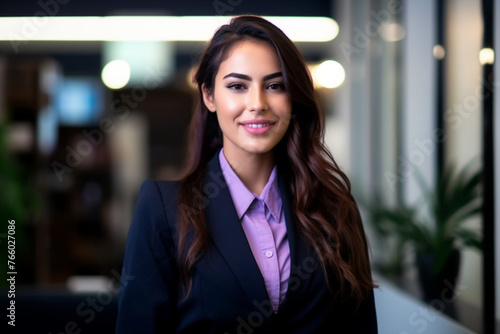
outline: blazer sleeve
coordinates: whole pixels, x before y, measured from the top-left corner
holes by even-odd
[[[370,334],[378,334],[378,326],[376,310],[374,294],[374,288],[368,294],[358,310],[354,315],[354,319],[355,333]],[[369,245],[366,236],[363,224],[360,222],[360,228],[364,242],[364,251],[367,258],[369,259]],[[361,218],[361,215],[358,208],[358,213]],[[354,202],[356,202],[353,197]],[[356,205],[357,209],[358,207],[356,203]]]
[[[378,334],[378,328],[376,312],[373,289],[367,296],[356,313],[354,315],[353,328],[349,331],[350,333],[371,334]]]
[[[155,181],[148,180],[143,183],[140,189],[136,206],[128,234],[121,279],[118,304],[118,314],[116,328],[116,334],[137,333],[175,333],[176,322],[177,288],[177,271],[174,244],[170,230],[164,205],[158,185]]]

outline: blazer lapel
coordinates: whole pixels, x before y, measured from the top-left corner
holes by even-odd
[[[289,244],[291,264],[295,264],[298,257],[297,243],[297,239],[298,233],[297,234],[292,214],[289,195],[284,176],[280,176],[278,180],[278,185],[282,202],[283,212],[285,216],[285,220],[287,228],[287,235]]]
[[[220,166],[218,153],[214,155],[208,165],[207,173],[204,190],[207,201],[205,212],[208,229],[214,244],[226,261],[246,293],[250,300],[256,300],[260,301],[269,299],[265,286],[264,281],[247,240],[246,236],[239,220]]]
[[[290,251],[290,255],[291,269],[289,278],[287,291],[280,307],[280,311],[292,306],[299,296],[303,296],[306,292],[310,283],[310,272],[304,272],[304,268],[311,265],[312,261],[316,261],[316,258],[312,256],[304,239],[299,235],[293,218],[290,198],[286,180],[284,176],[280,176],[278,183],[283,207],[287,229],[287,233]]]

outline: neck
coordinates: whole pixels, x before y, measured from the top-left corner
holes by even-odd
[[[258,195],[261,193],[268,181],[273,168],[275,164],[274,155],[273,151],[259,154],[239,154],[235,152],[228,152],[224,151],[224,155],[232,168],[240,179],[250,191]]]

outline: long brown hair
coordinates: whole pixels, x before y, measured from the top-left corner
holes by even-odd
[[[371,277],[366,243],[359,212],[351,194],[350,183],[345,174],[341,171],[323,142],[325,126],[324,114],[320,109],[304,59],[294,44],[281,30],[269,22],[257,16],[240,16],[232,19],[230,23],[218,29],[204,51],[194,76],[199,92],[199,103],[194,113],[190,130],[190,142],[186,170],[179,193],[178,231],[179,235],[178,255],[181,279],[189,294],[193,266],[202,257],[208,242],[208,234],[204,213],[204,204],[199,195],[203,188],[206,168],[209,161],[222,146],[222,135],[215,113],[211,113],[203,103],[202,86],[213,93],[215,77],[220,64],[224,61],[235,44],[245,40],[257,40],[269,43],[275,50],[281,63],[281,70],[286,90],[292,100],[292,119],[286,134],[274,150],[279,173],[285,177],[289,186],[292,212],[297,230],[318,255],[324,273],[333,272],[340,284],[340,292],[358,305],[374,286]]]

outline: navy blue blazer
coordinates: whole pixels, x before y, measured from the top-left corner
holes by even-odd
[[[291,255],[291,270],[288,289],[277,313],[273,312],[263,279],[238,218],[216,154],[209,163],[203,193],[196,200],[203,200],[210,239],[206,255],[194,266],[192,291],[186,300],[179,287],[176,262],[177,252],[176,214],[178,209],[176,197],[180,185],[179,181],[145,181],[140,190],[132,222],[129,231],[123,265],[116,333],[221,333],[225,334],[276,333],[299,333],[303,334],[322,333],[378,333],[373,292],[356,312],[352,303],[342,301],[328,290],[324,275],[315,253],[298,234],[293,222],[287,188],[283,178],[279,178],[279,185],[286,222]],[[330,284],[332,292],[339,287],[332,277]]]

